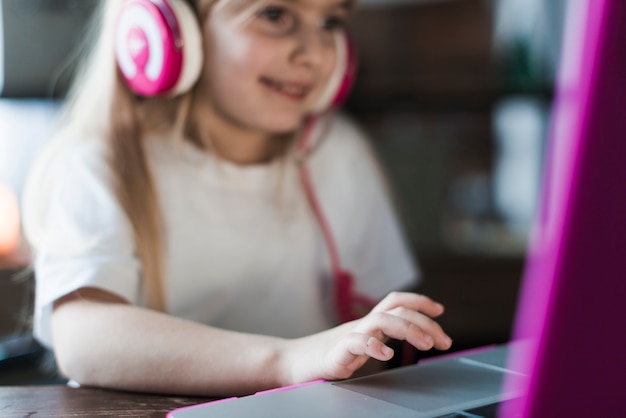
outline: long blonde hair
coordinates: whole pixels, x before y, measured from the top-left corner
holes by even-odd
[[[99,10],[95,11],[90,33],[83,46],[84,50],[82,70],[76,77],[65,102],[61,117],[62,129],[54,139],[33,171],[24,198],[25,233],[35,248],[45,246],[45,209],[49,182],[64,143],[77,138],[101,138],[105,145],[113,190],[132,227],[137,257],[140,261],[148,305],[155,310],[165,311],[163,250],[165,239],[157,193],[144,145],[148,125],[151,130],[172,128],[180,103],[186,97],[140,99],[135,97],[123,81],[117,70],[114,55],[114,30],[119,9],[124,0],[108,0],[100,3]],[[195,0],[190,2],[202,17],[215,0]],[[90,245],[83,242],[78,245]]]

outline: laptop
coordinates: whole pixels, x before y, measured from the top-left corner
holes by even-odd
[[[448,355],[366,377],[337,382],[315,382],[174,410],[167,415],[171,418],[224,417],[414,417],[418,418],[499,416],[504,417],[626,417],[626,402],[622,399],[626,388],[626,161],[626,0],[570,0],[548,155],[545,166],[543,187],[516,316],[513,341],[505,345]]]

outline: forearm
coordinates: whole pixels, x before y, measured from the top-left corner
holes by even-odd
[[[283,360],[284,340],[276,338],[232,332],[209,327],[156,312],[121,303],[102,303],[86,301],[73,301],[57,308],[53,316],[53,330],[55,349],[59,365],[64,373],[82,384],[127,390],[154,392],[224,396],[236,394],[244,394],[289,383]]]
[[[343,379],[351,376],[371,358],[387,362],[394,352],[384,344],[387,338],[405,340],[421,350],[450,348],[451,340],[432,318],[443,314],[443,307],[423,295],[395,292],[387,296],[364,318],[306,337],[289,340],[220,330],[122,303],[112,295],[85,288],[56,303],[52,321],[55,352],[62,371],[82,384],[136,391],[224,396],[250,393],[264,389],[317,379]]]

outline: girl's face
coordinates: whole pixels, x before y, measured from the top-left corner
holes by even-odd
[[[351,1],[341,0],[270,0],[250,7],[251,0],[232,0],[223,7],[218,1],[203,24],[205,63],[199,87],[200,97],[207,100],[214,117],[236,128],[267,134],[287,133],[298,128],[303,117],[323,91],[335,67],[335,36],[343,29],[351,8]]]

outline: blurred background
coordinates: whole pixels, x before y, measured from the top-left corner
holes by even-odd
[[[425,280],[418,290],[444,303],[448,309],[440,322],[455,341],[454,351],[509,340],[520,280],[523,274],[527,241],[538,192],[557,67],[566,0],[360,0],[350,29],[360,55],[357,82],[344,110],[364,127],[390,176],[398,206]],[[59,105],[70,81],[76,61],[76,50],[97,0],[0,0],[0,385],[62,382],[52,369],[43,368],[46,353],[31,339],[28,308],[32,300],[32,275],[25,269],[29,261],[28,249],[21,236],[19,210],[25,178],[33,159],[54,130]]]

